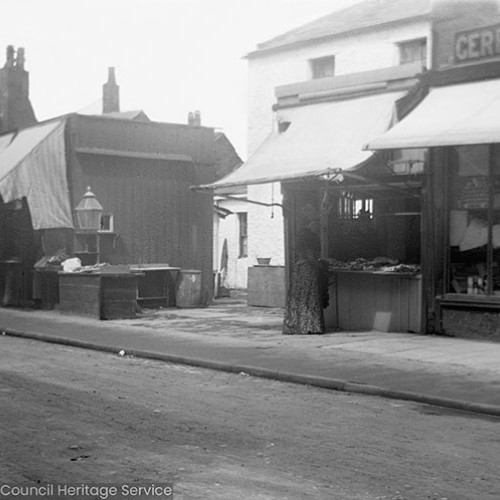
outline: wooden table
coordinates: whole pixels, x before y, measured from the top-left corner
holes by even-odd
[[[140,273],[138,280],[138,290],[137,301],[140,306],[147,307],[176,307],[176,285],[177,277],[180,267],[172,267],[167,264],[142,264],[140,265],[131,265],[129,270],[133,273]]]

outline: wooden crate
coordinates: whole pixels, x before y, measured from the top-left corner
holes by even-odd
[[[285,307],[285,271],[283,266],[262,266],[258,265],[248,268],[248,293],[247,297],[248,305],[268,307]]]
[[[64,312],[94,317],[100,319],[126,319],[135,318],[136,314],[137,284],[138,275],[133,273],[108,274],[59,273],[59,304],[58,309]]]

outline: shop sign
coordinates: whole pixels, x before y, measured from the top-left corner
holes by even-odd
[[[477,29],[456,33],[454,41],[454,58],[455,64],[468,63],[488,59],[500,57],[500,24],[484,27]]]

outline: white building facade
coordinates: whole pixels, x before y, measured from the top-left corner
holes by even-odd
[[[410,19],[397,26],[385,26],[352,35],[337,36],[329,40],[308,44],[300,48],[295,47],[272,50],[258,50],[248,56],[249,80],[248,139],[248,152],[251,156],[277,125],[275,114],[272,109],[276,101],[275,89],[280,86],[313,79],[314,61],[331,57],[334,64],[334,77],[398,65],[401,63],[405,47],[418,46],[421,41],[425,41],[425,52],[423,64],[429,64],[431,57],[431,24],[429,20],[420,20],[414,21]],[[271,257],[274,265],[284,264],[284,244],[283,217],[280,209],[252,205],[248,205],[248,238],[249,264],[253,265],[258,257]],[[248,199],[268,203],[280,203],[281,199],[280,183],[248,186]]]
[[[385,68],[411,62],[421,61],[423,67],[430,67],[432,55],[431,1],[414,2],[409,0],[368,0],[351,8],[326,16],[259,45],[257,50],[247,55],[248,65],[248,155],[249,159],[278,125],[273,106],[276,102],[276,87],[322,78],[329,78]],[[227,238],[229,251],[226,284],[229,288],[247,288],[248,267],[257,264],[257,258],[271,258],[271,265],[284,266],[284,238],[283,215],[280,206],[282,200],[281,183],[248,185],[246,196],[247,202],[222,199],[217,203],[234,213],[218,223],[219,231],[219,256],[221,248],[221,239]],[[246,239],[246,250],[242,253],[241,238]],[[378,13],[370,20],[370,11]]]

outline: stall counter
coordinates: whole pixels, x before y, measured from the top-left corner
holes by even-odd
[[[399,272],[393,273],[378,271],[364,271],[334,270],[330,272],[333,279],[329,289],[329,305],[325,312],[325,321],[327,329],[338,329],[352,331],[369,331],[373,330],[389,332],[421,332],[422,292],[422,280],[420,274]]]

